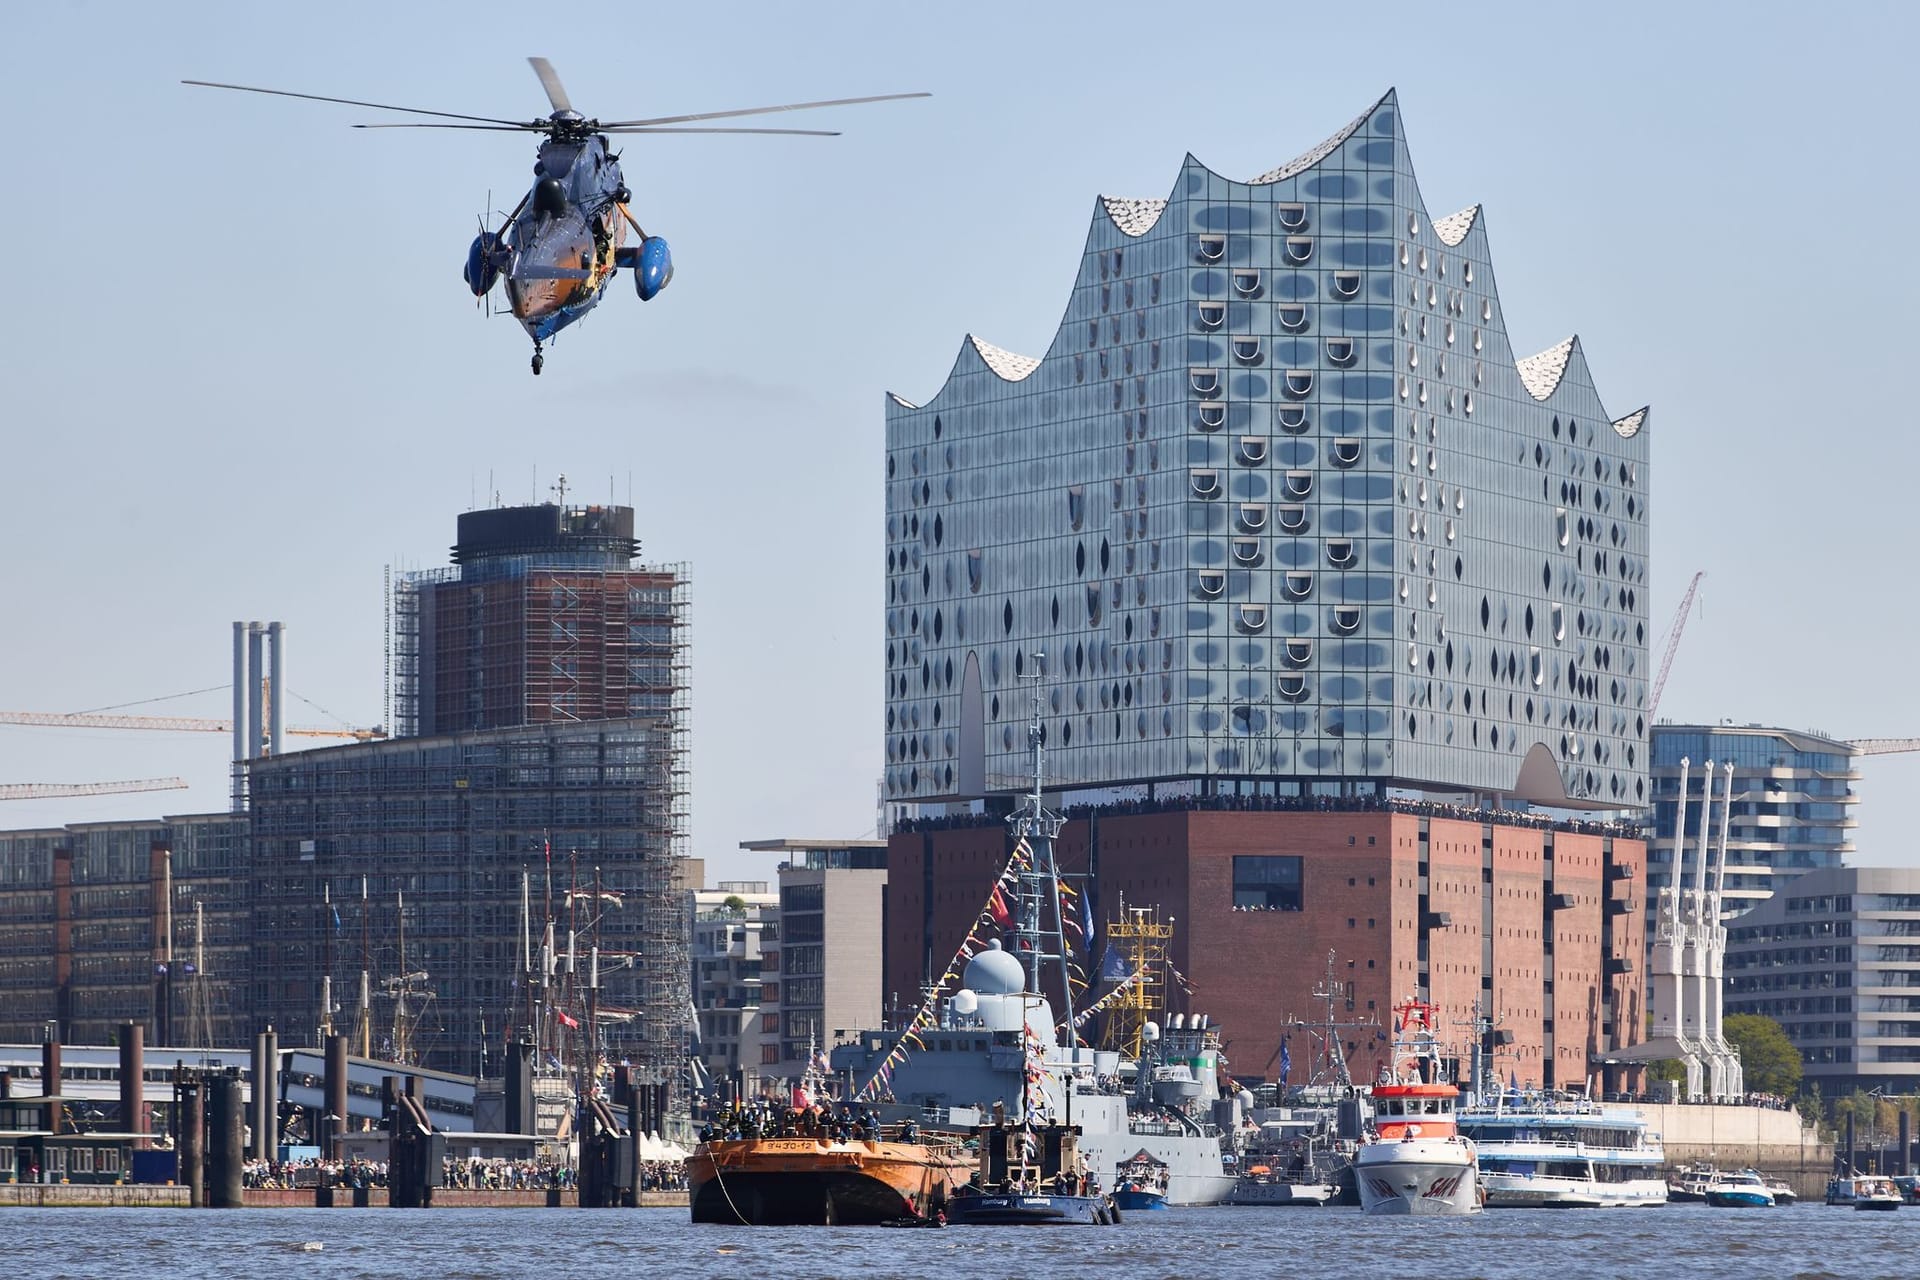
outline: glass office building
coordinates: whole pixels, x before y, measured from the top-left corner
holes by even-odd
[[[922,404],[892,394],[886,406],[885,798],[893,805],[961,800],[1014,789],[1029,769],[1026,728],[1038,693],[1052,780],[1068,790],[1236,791],[1290,795],[1414,786],[1608,810],[1646,805],[1648,411],[1614,417],[1603,407],[1576,338],[1523,358],[1512,349],[1494,280],[1488,229],[1478,205],[1435,219],[1418,191],[1393,93],[1296,161],[1241,182],[1187,157],[1165,199],[1099,198],[1062,324],[1043,357],[1020,356],[969,336],[944,385]]]
[[[1859,751],[1849,743],[1815,733],[1752,725],[1682,725],[1662,723],[1652,729],[1652,834],[1648,847],[1647,896],[1650,913],[1659,889],[1674,883],[1673,850],[1682,758],[1689,759],[1686,870],[1696,868],[1706,761],[1714,761],[1713,839],[1717,845],[1729,763],[1733,764],[1724,905],[1729,915],[1745,911],[1772,895],[1781,883],[1815,870],[1839,867],[1853,848]]]

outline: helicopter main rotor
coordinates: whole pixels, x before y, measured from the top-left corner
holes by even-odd
[[[528,121],[425,109],[243,85],[195,80],[182,80],[187,85],[288,97],[433,117],[462,123],[419,122],[356,124],[356,128],[425,128],[541,133],[558,140],[573,140],[597,133],[636,135],[643,134],[742,134],[802,136],[838,136],[838,131],[827,130],[697,125],[693,122],[917,98],[932,96],[924,91],[806,102],[714,112],[606,122],[586,117],[574,109],[558,74],[546,58],[530,56],[529,61],[554,111],[547,117]]]

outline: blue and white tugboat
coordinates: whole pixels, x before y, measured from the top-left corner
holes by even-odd
[[[980,1167],[975,1179],[947,1203],[946,1216],[951,1225],[1112,1225],[1121,1217],[1111,1198],[1101,1194],[1077,1152],[1077,1128],[1060,1124],[1016,1122],[983,1126],[974,1131],[980,1146]]]

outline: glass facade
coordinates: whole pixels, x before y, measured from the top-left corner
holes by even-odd
[[[1015,789],[1027,768],[1027,727],[1037,691],[1052,777],[1064,788],[1261,781],[1312,786],[1330,781],[1481,791],[1598,809],[1646,804],[1648,414],[1612,419],[1603,408],[1575,339],[1523,360],[1510,348],[1479,208],[1431,220],[1415,183],[1392,93],[1317,149],[1249,182],[1233,182],[1188,158],[1166,200],[1100,199],[1061,328],[1043,359],[1021,357],[970,336],[943,387],[923,406],[890,395],[886,411],[885,799],[893,803],[954,800]]]

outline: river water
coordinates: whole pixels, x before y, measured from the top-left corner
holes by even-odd
[[[1418,1277],[1429,1280],[1493,1277],[1563,1280],[1579,1277],[1776,1278],[1920,1276],[1920,1207],[1882,1214],[1804,1204],[1775,1210],[1717,1210],[1695,1205],[1633,1210],[1493,1211],[1467,1218],[1370,1218],[1354,1210],[1220,1208],[1138,1213],[1114,1228],[754,1229],[689,1224],[685,1210],[333,1210],[0,1209],[0,1280],[44,1280],[55,1277],[247,1277],[251,1280],[334,1280],[351,1277],[583,1277],[808,1280],[813,1277],[934,1277],[938,1280],[1199,1277]]]

